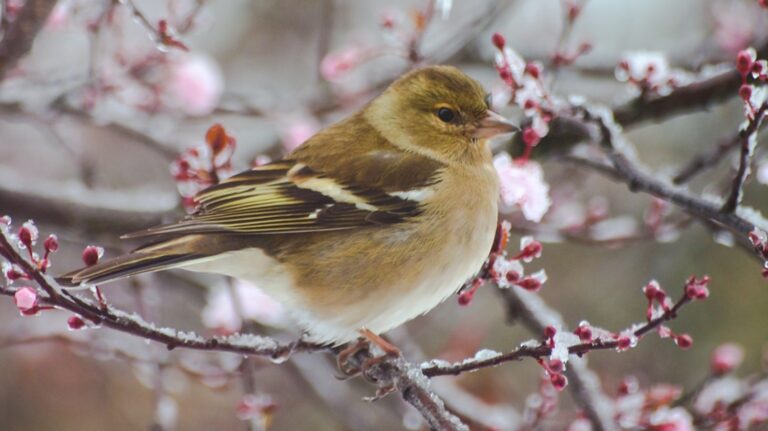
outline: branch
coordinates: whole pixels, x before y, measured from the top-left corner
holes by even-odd
[[[552,348],[543,343],[537,346],[522,345],[514,350],[480,359],[472,358],[448,365],[430,364],[421,368],[423,374],[428,377],[455,375],[500,365],[507,362],[528,358],[537,359],[547,357],[552,354]],[[540,316],[554,316],[555,311],[546,306],[540,298],[535,298],[536,308],[545,307],[545,313],[531,308],[532,297],[523,298],[516,289],[502,289],[502,295],[507,303],[509,315],[521,320],[532,332],[543,333],[545,326],[555,323],[562,323],[557,319],[546,319],[559,322],[548,322]],[[675,319],[680,309],[692,300],[684,293],[681,298],[668,310],[634,330],[632,334],[638,338],[642,337],[666,322]],[[572,345],[568,349],[569,354],[581,356],[592,351],[599,350],[616,349],[620,347],[620,342],[616,340],[607,340],[599,338],[591,342]],[[525,296],[534,296],[529,293]]]
[[[720,210],[725,213],[733,213],[737,208],[741,200],[744,184],[749,173],[749,168],[756,144],[757,134],[765,113],[768,108],[768,100],[758,108],[753,117],[748,123],[746,128],[740,132],[741,153],[738,170],[732,184],[731,191],[726,201]]]
[[[0,256],[4,257],[8,262],[16,265],[36,283],[46,294],[40,301],[55,308],[68,310],[90,321],[95,325],[101,325],[163,344],[170,350],[178,347],[197,350],[210,350],[268,357],[274,360],[282,360],[295,352],[325,350],[324,346],[319,346],[299,340],[293,343],[279,343],[271,338],[247,334],[238,334],[226,337],[205,337],[189,332],[184,332],[169,328],[160,328],[144,320],[136,314],[130,314],[105,304],[98,304],[65,291],[49,276],[41,272],[15,249],[6,232],[0,231]],[[0,286],[0,295],[13,296],[16,291],[12,288]]]
[[[29,52],[36,36],[45,23],[50,12],[56,4],[56,0],[26,0],[21,10],[13,21],[8,21],[5,14],[1,17],[0,28],[0,82],[4,79],[10,69],[15,66],[19,59]]]
[[[45,294],[38,299],[40,303],[53,308],[68,310],[98,326],[104,326],[148,340],[155,341],[165,345],[168,349],[183,348],[196,350],[226,352],[265,357],[276,362],[282,362],[296,352],[331,351],[329,346],[313,344],[302,340],[290,343],[280,343],[271,338],[252,334],[239,334],[223,337],[204,337],[191,332],[184,332],[169,328],[160,328],[146,321],[136,314],[129,314],[100,301],[96,303],[63,290],[56,282],[23,256],[12,244],[9,235],[4,229],[0,229],[0,256],[17,267],[41,288]],[[384,359],[376,366],[366,369],[366,377],[378,384],[380,393],[385,396],[393,388],[400,391],[403,398],[421,412],[425,419],[434,429],[452,431],[467,430],[466,426],[456,417],[447,411],[442,401],[428,389],[429,382],[413,364],[409,364],[401,357]],[[18,290],[0,285],[0,295],[13,297]]]

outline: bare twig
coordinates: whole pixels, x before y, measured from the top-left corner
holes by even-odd
[[[722,207],[721,211],[725,213],[733,213],[740,203],[743,192],[743,187],[749,172],[749,168],[756,144],[757,134],[768,106],[768,100],[757,109],[753,117],[748,123],[746,128],[740,132],[740,137],[741,151],[737,173],[733,181],[730,193]]]

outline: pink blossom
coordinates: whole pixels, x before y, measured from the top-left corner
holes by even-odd
[[[199,116],[210,114],[217,105],[221,97],[224,87],[223,77],[219,66],[209,57],[199,54],[189,54],[183,53],[171,61],[169,68],[168,84],[167,89],[168,103],[172,106],[177,108],[188,115]]]
[[[765,28],[761,11],[750,2],[726,1],[717,1],[712,7],[712,15],[714,22],[714,40],[719,46],[730,54],[734,54],[754,41],[762,38],[768,33]]]
[[[44,26],[48,30],[59,30],[65,27],[70,18],[71,10],[71,6],[69,2],[65,0],[60,0],[56,4],[49,14]]]
[[[211,291],[208,298],[208,303],[202,312],[202,320],[207,327],[217,329],[227,333],[239,331],[244,319],[253,320],[265,325],[277,327],[282,327],[286,325],[288,320],[284,309],[281,304],[277,302],[256,285],[236,279],[233,286],[234,292],[226,286],[221,286]]]
[[[530,221],[539,222],[548,210],[551,204],[548,185],[543,178],[543,170],[537,162],[529,161],[522,163],[515,163],[508,153],[501,153],[494,157],[494,166],[500,178],[500,188],[501,200],[504,206],[509,207],[517,206],[521,209],[524,217]]]
[[[20,311],[24,314],[32,312],[37,308],[38,302],[38,294],[33,288],[29,287],[22,287],[14,293],[14,300],[15,304]]]
[[[615,75],[618,80],[624,82],[628,82],[642,89],[650,92],[656,94],[664,95],[668,94],[676,87],[687,82],[691,79],[690,75],[680,70],[671,68],[665,55],[658,52],[632,52],[625,55],[619,63],[615,70]]]
[[[744,351],[742,347],[734,343],[726,343],[717,347],[713,352],[711,357],[710,366],[713,373],[719,375],[727,373],[738,367],[742,362],[744,358]]]
[[[654,431],[694,431],[693,420],[691,416],[684,408],[677,407],[672,409],[666,408],[662,408],[654,412],[650,416],[648,429]]]
[[[355,66],[362,60],[363,54],[357,47],[351,47],[330,53],[323,58],[320,67],[320,73],[327,81],[335,81]]]
[[[290,152],[297,148],[317,132],[321,127],[318,121],[313,117],[307,115],[289,119],[286,123],[279,127],[279,132],[283,146],[286,152]]]

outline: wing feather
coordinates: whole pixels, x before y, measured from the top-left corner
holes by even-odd
[[[179,223],[156,227],[123,236],[129,238],[152,236],[215,233],[250,234],[277,234],[343,230],[361,227],[397,223],[419,215],[422,211],[421,203],[394,196],[383,190],[346,180],[338,180],[325,173],[317,172],[305,164],[295,160],[284,160],[258,167],[229,178],[216,185],[202,191],[195,197],[199,205],[195,213]]]

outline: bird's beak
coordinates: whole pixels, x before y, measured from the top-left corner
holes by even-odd
[[[473,138],[482,139],[487,139],[502,134],[515,132],[520,130],[519,127],[500,115],[490,110],[487,111],[487,116],[478,123],[477,127],[473,133]]]

